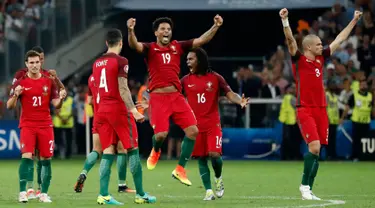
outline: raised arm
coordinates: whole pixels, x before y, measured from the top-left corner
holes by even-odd
[[[193,44],[192,46],[193,48],[197,48],[209,42],[214,36],[220,27],[223,23],[223,19],[220,15],[216,15],[214,18],[214,23],[212,27],[202,35],[200,37],[193,40]]]
[[[282,21],[284,34],[287,42],[289,53],[293,56],[295,55],[298,49],[297,43],[295,39],[294,38],[293,34],[289,25],[288,16],[288,10],[285,8],[284,8],[280,10],[279,14],[280,16]]]
[[[355,11],[354,16],[350,23],[340,32],[333,42],[329,45],[331,53],[331,55],[335,52],[338,47],[342,44],[342,42],[346,40],[362,15],[362,12],[358,11]]]
[[[134,29],[136,23],[136,19],[135,18],[131,18],[127,21],[128,33],[128,40],[130,48],[134,49],[139,53],[143,53],[144,48],[142,43],[138,42],[135,34]]]

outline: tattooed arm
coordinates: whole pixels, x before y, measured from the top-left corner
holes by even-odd
[[[144,120],[144,116],[138,112],[134,103],[132,99],[131,93],[129,88],[127,78],[123,77],[118,77],[119,89],[120,95],[125,104],[127,109],[131,112],[136,120],[141,122]]]

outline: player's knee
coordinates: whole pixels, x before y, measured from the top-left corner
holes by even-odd
[[[217,152],[209,152],[208,154],[210,155],[208,156],[214,159],[220,158],[222,156]]]
[[[155,139],[158,141],[163,141],[167,138],[168,134],[168,132],[160,132],[156,134],[155,135]]]
[[[320,154],[321,144],[320,146],[320,141],[316,140],[317,141],[313,141],[308,144],[308,146],[309,152],[315,155],[319,155]]]
[[[117,145],[117,153],[127,153],[126,148],[125,150],[121,142],[120,141]]]
[[[33,159],[33,154],[31,153],[23,153],[22,156],[22,158]]]
[[[103,154],[114,154],[115,152],[114,146],[112,145],[107,148],[103,150]]]
[[[193,140],[195,140],[197,136],[199,131],[198,130],[197,126],[189,126],[191,127],[186,127],[188,128],[184,129],[186,136],[187,137]]]
[[[102,149],[99,147],[93,147],[93,151],[97,152],[98,154],[102,154]]]

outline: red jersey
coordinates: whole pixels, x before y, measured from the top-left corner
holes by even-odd
[[[97,86],[97,91],[98,91],[96,100],[99,105],[98,112],[127,112],[125,104],[120,95],[118,81],[118,77],[122,77],[127,78],[127,74],[129,68],[127,59],[123,57],[113,53],[107,53],[102,56],[95,61],[93,65],[93,74],[95,86]]]
[[[98,109],[98,104],[99,100],[97,100],[98,96],[97,95],[98,93],[97,88],[95,84],[95,80],[93,75],[91,75],[88,80],[88,85],[89,89],[88,94],[90,96],[92,96],[92,100],[94,111],[94,115],[95,115]]]
[[[143,43],[144,51],[146,57],[146,61],[148,66],[149,76],[149,84],[148,86],[150,91],[155,89],[160,88],[171,86],[175,86],[179,92],[181,89],[181,84],[179,79],[180,69],[180,63],[181,57],[186,51],[191,49],[192,47],[193,40],[183,41],[177,41],[175,40],[165,47],[159,46],[156,42],[150,43]]]
[[[310,60],[297,50],[296,54],[292,57],[293,69],[293,73],[295,78],[296,88],[297,107],[303,106],[304,107],[326,107],[326,99],[325,92],[323,84],[323,70],[325,59],[330,56],[330,48],[328,47],[323,50],[322,55],[316,56],[315,60]]]
[[[27,68],[23,68],[21,69],[16,72],[12,83],[14,84],[17,80],[23,77],[27,74],[28,70]],[[50,75],[48,71],[49,70],[41,69],[41,73],[46,76],[49,77]]]
[[[191,74],[184,76],[181,80],[182,86],[189,104],[191,107],[196,117],[198,125],[198,129],[201,131],[206,131],[210,128],[214,126],[220,125],[220,118],[218,104],[218,99],[220,94],[220,90],[226,94],[232,91],[230,87],[222,76],[215,72],[210,72],[205,75],[199,75]]]
[[[22,107],[20,122],[19,127],[52,127],[52,119],[50,113],[50,103],[52,99],[59,98],[57,88],[55,84],[52,79],[43,75],[38,79],[32,79],[25,75],[25,76],[17,80],[14,84],[11,91],[11,96],[13,96],[15,88],[19,85],[24,88],[24,89],[19,98],[21,103],[21,109]]]

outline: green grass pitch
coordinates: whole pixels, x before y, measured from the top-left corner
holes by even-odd
[[[196,161],[190,161],[187,167],[189,177],[193,184],[190,188],[171,178],[171,173],[177,161],[165,161],[161,160],[154,171],[149,171],[143,162],[144,190],[157,197],[157,203],[152,205],[138,205],[133,203],[134,195],[125,193],[117,194],[117,170],[113,164],[110,187],[110,192],[117,200],[125,203],[124,207],[135,207],[190,208],[224,208],[271,207],[275,208],[288,207],[351,207],[375,207],[375,163],[361,162],[357,163],[347,162],[321,162],[313,192],[324,200],[320,201],[302,201],[298,190],[302,171],[302,162],[243,161],[224,161],[223,175],[225,186],[225,194],[223,198],[212,201],[202,201],[205,193],[201,183]],[[52,164],[53,170],[53,176],[49,193],[53,200],[53,204],[42,204],[37,201],[31,201],[27,204],[21,204],[17,202],[19,189],[18,180],[18,168],[19,162],[14,160],[0,161],[0,207],[12,208],[17,207],[39,208],[56,207],[62,208],[75,207],[82,208],[100,206],[95,203],[99,188],[98,171],[99,161],[89,174],[82,193],[74,193],[73,187],[83,165],[84,158],[67,161],[54,160]],[[128,169],[127,178],[128,183],[133,189],[132,177]],[[213,171],[211,175],[213,182]]]

